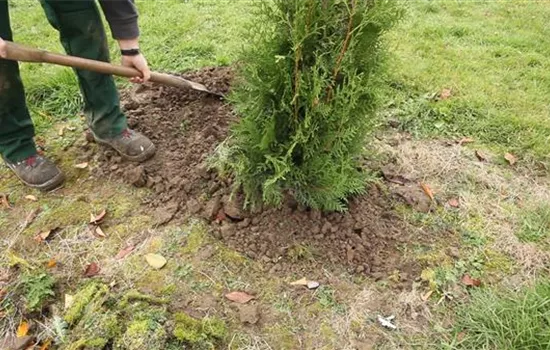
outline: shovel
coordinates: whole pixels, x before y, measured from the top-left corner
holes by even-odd
[[[72,56],[53,53],[43,50],[33,48],[7,41],[4,42],[7,44],[7,54],[6,59],[23,62],[44,63],[53,64],[91,71],[103,74],[109,74],[128,78],[142,76],[140,72],[133,68],[110,64],[110,63]],[[179,88],[190,89],[202,92],[219,97],[223,98],[224,95],[209,90],[204,85],[172,75],[152,71],[150,81],[168,86]]]

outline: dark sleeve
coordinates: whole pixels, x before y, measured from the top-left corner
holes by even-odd
[[[138,13],[133,0],[99,0],[101,7],[110,26],[113,38],[118,39],[134,39],[139,36],[138,17]]]

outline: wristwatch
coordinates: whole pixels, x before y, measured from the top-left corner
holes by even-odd
[[[126,56],[136,56],[140,54],[140,49],[139,48],[135,48],[131,49],[120,49],[121,55]]]

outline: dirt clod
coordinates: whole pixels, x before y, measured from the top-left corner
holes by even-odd
[[[257,304],[245,304],[243,305],[238,305],[239,313],[239,318],[242,323],[246,323],[254,325],[255,324],[259,321],[260,317],[260,315],[259,308]]]
[[[141,187],[145,186],[147,182],[146,177],[145,169],[141,166],[138,166],[134,168],[129,170],[126,174],[127,178],[127,181],[131,184],[137,187]],[[118,165],[116,164],[112,166],[111,167],[111,172],[116,165],[116,167],[115,171],[117,168],[118,170]]]

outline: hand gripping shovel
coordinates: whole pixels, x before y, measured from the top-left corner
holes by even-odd
[[[140,72],[133,68],[110,64],[105,62],[86,59],[78,57],[59,54],[33,48],[7,41],[4,42],[7,44],[7,54],[6,59],[24,62],[43,63],[53,64],[91,71],[99,73],[131,78],[132,77],[141,76]],[[204,92],[208,94],[220,97],[225,97],[221,94],[208,90],[204,85],[194,82],[172,75],[152,71],[150,81],[168,86],[179,88],[184,88]]]

